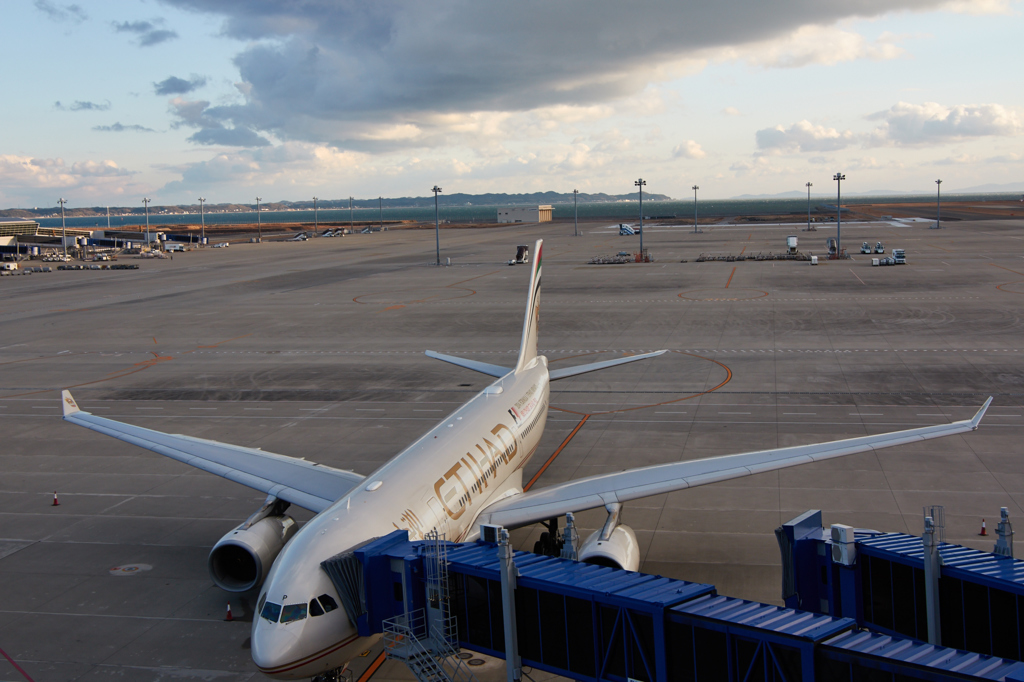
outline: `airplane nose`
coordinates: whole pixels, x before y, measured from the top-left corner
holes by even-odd
[[[251,639],[251,655],[254,662],[260,669],[271,674],[302,657],[298,650],[298,638],[287,629],[258,619],[253,628]]]

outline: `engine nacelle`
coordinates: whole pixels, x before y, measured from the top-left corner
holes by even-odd
[[[605,530],[599,530],[590,535],[583,543],[578,553],[579,561],[587,563],[624,569],[632,571],[637,571],[639,567],[640,557],[639,547],[633,530],[628,526],[620,524],[615,526],[606,539],[602,539]]]
[[[217,586],[229,592],[245,592],[262,584],[274,561],[286,543],[298,529],[296,522],[286,514],[263,517],[250,525],[246,522],[228,533],[215,544],[209,555],[208,566],[211,577]]]

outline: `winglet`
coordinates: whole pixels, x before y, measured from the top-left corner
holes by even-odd
[[[63,416],[66,417],[81,411],[71,394],[68,390],[62,390],[62,400]]]
[[[993,397],[990,396],[976,414],[971,420],[971,424],[972,430],[977,430],[983,417],[993,400]]]

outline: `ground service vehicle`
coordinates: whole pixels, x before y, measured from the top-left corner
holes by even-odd
[[[868,254],[872,253],[872,250],[868,242],[864,242],[862,243],[861,252],[863,254]]]
[[[906,264],[905,253],[904,249],[893,249],[891,257],[895,264]]]
[[[877,242],[876,241],[875,249],[875,253],[883,254],[884,252],[884,247],[881,241]]]

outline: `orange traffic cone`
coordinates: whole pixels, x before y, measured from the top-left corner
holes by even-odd
[[[229,621],[227,622],[233,621],[233,618],[230,603],[227,604],[227,605],[225,621]]]
[[[979,534],[979,536],[987,536],[986,523],[984,518],[982,521],[981,530]]]
[[[60,506],[60,504],[58,500],[57,493],[55,490],[53,499],[52,506]]]

